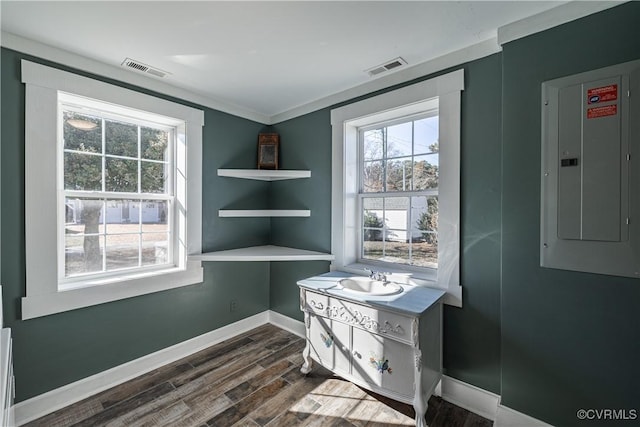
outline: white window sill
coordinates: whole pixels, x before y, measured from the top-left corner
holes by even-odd
[[[71,310],[151,293],[200,283],[203,281],[203,269],[200,262],[189,262],[186,269],[175,269],[150,272],[138,275],[134,277],[128,276],[126,280],[117,280],[117,278],[101,279],[99,284],[95,283],[84,282],[79,286],[74,284],[74,288],[58,292],[32,295],[22,298],[22,319],[30,319]]]
[[[162,280],[162,276],[183,272],[185,269],[171,266],[167,268],[134,272],[126,272],[123,274],[113,274],[108,276],[98,277],[89,277],[82,279],[81,277],[75,278],[64,283],[59,283],[58,288],[59,292],[65,292],[97,286],[112,285],[125,282],[133,284],[138,280],[148,278],[154,277]]]

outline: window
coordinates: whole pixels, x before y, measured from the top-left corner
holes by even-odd
[[[444,302],[461,307],[461,289],[459,281],[460,153],[460,94],[464,87],[464,70],[460,70],[332,110],[333,169],[332,180],[332,251],[335,256],[332,269],[361,274],[365,268],[392,273],[393,280],[441,288],[448,292]]]
[[[362,220],[360,258],[361,262],[373,261],[381,263],[393,263],[426,268],[437,268],[438,170],[438,120],[437,109],[416,117],[412,117],[359,129],[361,181],[359,206]]]
[[[187,261],[187,253],[200,253],[201,201],[201,130],[203,115],[201,111],[104,83],[29,62],[22,61],[23,80],[26,84],[25,183],[27,295],[23,300],[23,319],[30,318],[201,282],[202,270],[200,263]]]
[[[172,120],[157,115],[145,120],[136,119],[133,111],[61,93],[59,99],[61,139],[58,143],[58,156],[63,160],[58,172],[59,201],[58,228],[61,237],[58,242],[59,287],[63,288],[91,277],[98,277],[137,271],[165,268],[174,264],[172,243],[175,226],[172,220],[175,191],[173,181],[175,139],[178,124],[171,126]]]

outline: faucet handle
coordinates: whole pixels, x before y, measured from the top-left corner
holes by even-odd
[[[371,269],[365,268],[364,267],[364,271],[365,271],[370,274],[369,275],[370,278],[374,278],[374,276],[378,274],[378,272]]]

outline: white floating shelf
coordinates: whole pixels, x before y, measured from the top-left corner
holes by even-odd
[[[248,169],[218,169],[218,176],[248,179],[268,181],[286,180],[291,179],[309,178],[311,175],[311,170],[270,170]]]
[[[219,217],[310,217],[311,213],[310,210],[272,210],[268,209],[264,210],[228,210],[224,209],[219,211]]]
[[[334,259],[334,255],[325,253],[299,249],[270,245],[259,246],[228,250],[205,253],[201,254],[189,255],[189,260],[198,261],[308,261],[321,260],[330,261]]]

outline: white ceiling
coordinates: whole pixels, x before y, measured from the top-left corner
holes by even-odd
[[[226,104],[271,117],[317,100],[370,82],[372,78],[363,71],[400,56],[405,59],[410,67],[496,37],[498,28],[566,3],[562,1],[519,1],[379,2],[375,1],[335,2],[290,1],[226,2],[203,1],[191,2],[145,1],[135,2],[99,1],[61,2],[1,1],[1,31],[119,67],[126,56],[171,73],[161,80],[168,84]]]

